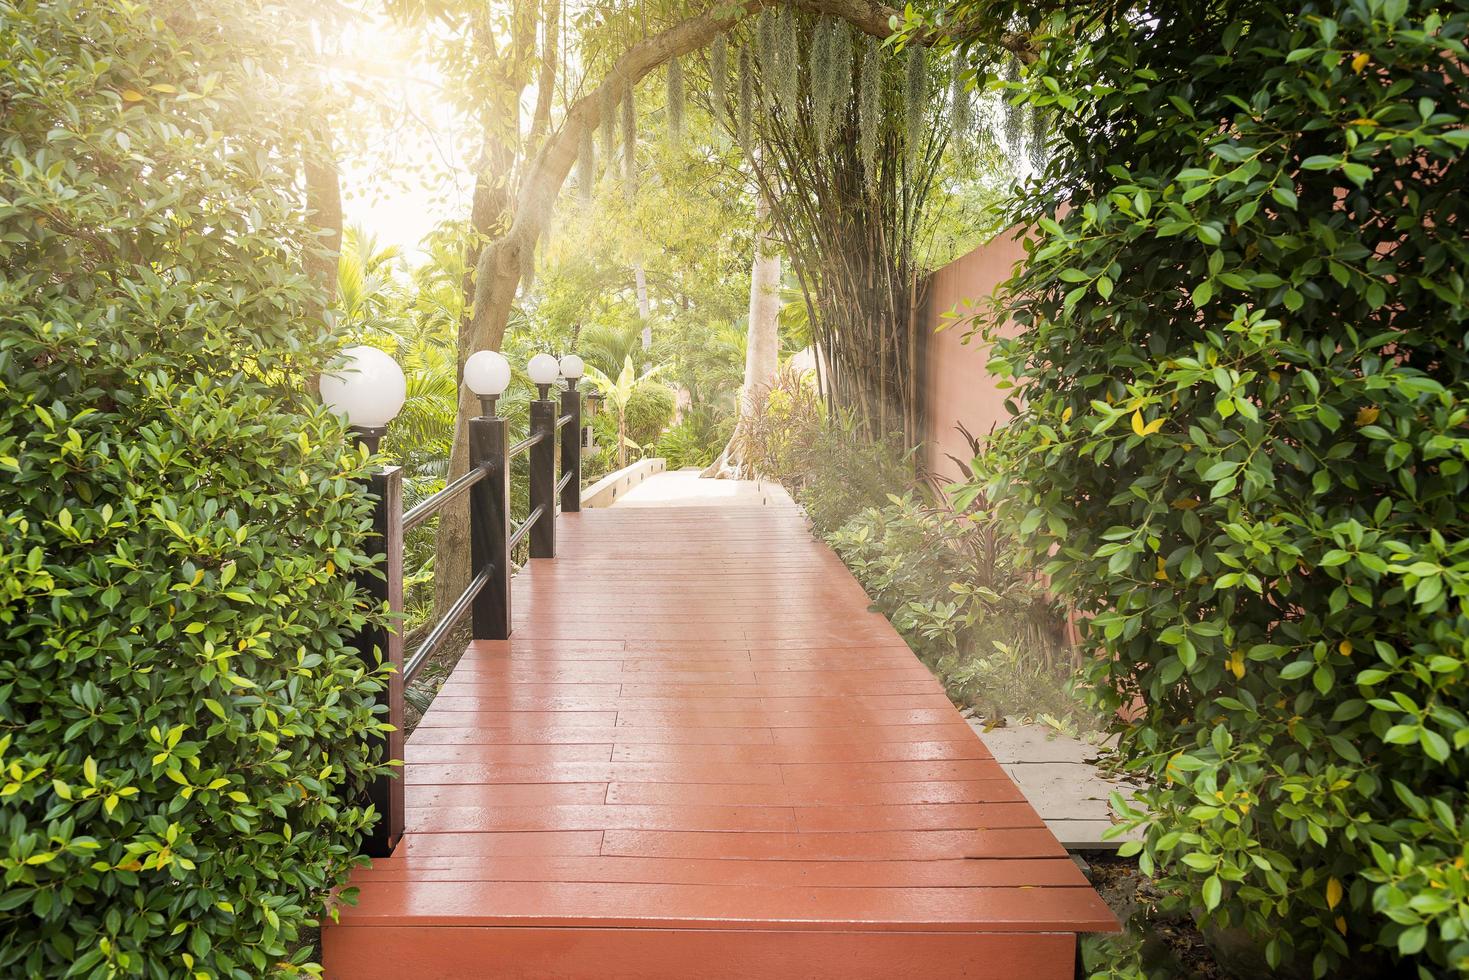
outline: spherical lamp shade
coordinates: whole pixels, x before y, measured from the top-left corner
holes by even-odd
[[[503,355],[496,351],[482,350],[474,353],[466,360],[464,368],[464,382],[475,395],[482,397],[497,397],[505,391],[511,379],[511,366]]]
[[[324,403],[359,428],[373,429],[385,427],[400,412],[406,396],[406,380],[400,367],[390,355],[374,347],[361,345],[344,349],[339,365],[320,378],[320,393]]]
[[[556,381],[560,373],[560,366],[556,358],[550,354],[540,353],[531,358],[527,365],[527,374],[533,383],[539,385],[550,385]]]
[[[568,354],[561,357],[559,363],[560,372],[563,377],[573,380],[579,379],[583,375],[585,366],[582,358],[575,354]]]

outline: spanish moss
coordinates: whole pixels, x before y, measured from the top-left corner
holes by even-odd
[[[710,48],[711,110],[716,121],[723,121],[727,102],[727,42],[725,34],[719,34],[713,41]]]
[[[956,54],[952,63],[951,92],[951,121],[953,132],[962,147],[970,143],[970,131],[973,127],[973,106],[967,84],[963,59]]]
[[[591,128],[585,128],[581,134],[577,166],[577,184],[582,201],[588,201],[592,199],[595,180],[595,138]]]
[[[1004,132],[1006,145],[1012,155],[1018,156],[1022,149],[1027,121],[1021,106],[1017,101],[1018,95],[1016,91],[1006,88],[1004,98]],[[1003,78],[1008,83],[1017,83],[1020,77],[1020,62],[1012,56],[1007,58]]]
[[[637,135],[636,109],[634,99],[634,91],[631,85],[624,92],[622,107],[623,155],[624,170],[623,179],[625,197],[630,200],[635,196],[637,184],[637,166],[636,157]]]
[[[812,111],[812,123],[818,146],[823,149],[829,144],[833,111],[833,100],[831,80],[832,64],[831,32],[826,19],[821,17],[817,22],[812,34],[810,70],[809,74]]]
[[[679,59],[675,58],[670,61],[667,71],[667,114],[668,136],[673,145],[681,145],[683,136],[685,104],[685,88],[682,67]]]
[[[752,152],[751,136],[754,93],[753,67],[751,63],[751,55],[747,46],[740,50],[738,62],[738,79],[739,95],[737,131],[737,140],[748,152]]]
[[[853,52],[851,32],[846,20],[836,19],[832,22],[830,40],[829,94],[832,101],[832,124],[838,127],[845,115],[852,88],[852,62]]]
[[[1047,159],[1046,146],[1049,133],[1049,120],[1043,108],[1032,104],[1030,118],[1030,163],[1037,172],[1043,169]]]
[[[600,118],[603,147],[603,158],[607,167],[611,168],[616,157],[616,148],[617,93],[612,85],[604,82],[600,92]]]
[[[921,157],[921,136],[924,130],[924,114],[927,99],[926,50],[923,46],[915,44],[908,47],[904,93],[905,127],[905,144],[907,151],[907,162],[910,170],[916,169]]]
[[[788,5],[782,9],[778,24],[776,61],[778,70],[775,75],[778,100],[783,110],[791,114],[796,113],[800,92],[800,35],[792,7]]]
[[[868,37],[859,78],[858,108],[859,126],[859,153],[862,162],[865,181],[870,192],[876,189],[876,162],[881,123],[882,53],[881,44],[875,38]]]
[[[774,79],[778,76],[777,13],[771,8],[767,7],[762,10],[757,23],[756,52],[762,76],[767,79]]]

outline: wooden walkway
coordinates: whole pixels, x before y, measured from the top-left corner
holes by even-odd
[[[559,518],[559,558],[533,562],[515,581],[513,639],[472,644],[406,748],[407,834],[393,856],[354,876],[361,900],[324,931],[325,964],[330,978],[826,978],[972,977],[1070,980],[1077,932],[1116,929],[1114,918],[946,697],[832,553],[808,534],[799,511],[789,505],[592,510]]]

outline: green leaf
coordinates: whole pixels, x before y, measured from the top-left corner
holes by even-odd
[[[1222,899],[1223,890],[1221,881],[1217,875],[1213,875],[1206,879],[1202,886],[1200,895],[1206,910],[1212,911],[1218,907]]]

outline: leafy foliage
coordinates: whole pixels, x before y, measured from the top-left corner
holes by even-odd
[[[801,503],[819,533],[831,532],[864,507],[880,507],[891,493],[901,491],[913,481],[910,459],[890,440],[872,440],[849,412],[830,413],[809,379],[786,369],[779,374],[774,385],[761,392],[735,432],[740,458],[758,475],[782,483]]]
[[[708,411],[689,414],[658,436],[653,455],[664,458],[670,470],[693,467],[702,469],[714,462],[728,441],[733,428],[733,416],[728,415],[718,418]]]
[[[889,496],[883,506],[865,508],[825,536],[882,612],[944,683],[954,701],[982,708],[988,718],[1001,718],[1008,714],[1047,715],[1062,719],[1080,715],[1079,705],[1066,686],[1073,672],[1065,648],[1065,616],[1027,567],[1017,563],[1014,543],[1001,529],[993,513],[979,508],[957,511],[945,496],[928,505],[911,492]]]
[[[676,410],[675,392],[665,384],[651,380],[645,380],[635,386],[627,405],[626,416],[627,436],[640,446],[653,446],[672,421]]]
[[[363,569],[368,504],[356,484],[366,461],[344,443],[343,426],[305,393],[335,351],[300,263],[316,246],[291,190],[310,106],[293,84],[305,56],[279,39],[299,27],[253,3],[213,0],[188,4],[0,4],[0,136],[7,177],[0,217],[0,595],[0,766],[6,774],[0,796],[0,972],[8,976],[254,976],[306,970],[311,947],[290,950],[355,858],[357,837],[374,817],[355,801],[378,765],[366,748],[381,680],[345,642],[365,617],[352,577]]]
[[[997,367],[1017,384],[1019,420],[1003,433],[991,491],[1064,593],[1091,615],[1089,635],[1103,652],[1089,668],[1108,708],[1143,700],[1147,714],[1122,728],[1121,761],[1153,781],[1143,862],[1217,927],[1243,927],[1262,939],[1269,962],[1325,975],[1469,970],[1469,554],[1466,317],[1469,109],[1465,74],[1469,3],[1344,0],[1303,4],[1066,3],[1044,21],[1024,4],[977,2],[950,14],[1031,25],[1038,60],[1027,71],[1030,100],[1054,119],[1053,159],[1016,214],[1039,228],[1026,267],[1009,285],[1005,308],[1026,330],[998,347]]]

